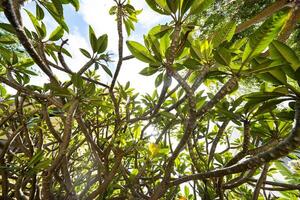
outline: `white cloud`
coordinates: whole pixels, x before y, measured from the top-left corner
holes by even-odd
[[[98,1],[90,0],[81,1],[81,7],[80,12],[85,22],[93,27],[96,33],[100,35],[106,33],[109,35],[109,41],[108,50],[114,52],[112,53],[117,54],[118,40],[117,27],[115,19],[115,16],[111,16],[107,13],[111,7],[115,5],[115,4],[112,0],[108,1],[103,0]],[[147,77],[139,75],[139,71],[148,65],[135,59],[124,62],[119,75],[118,80],[121,84],[125,84],[127,81],[131,81],[131,86],[141,93],[150,92],[154,89],[154,77]],[[136,9],[143,9],[143,12],[138,16],[139,22],[135,25],[141,27],[146,30],[150,29],[152,26],[161,22],[165,21],[165,18],[155,13],[149,9],[145,1],[139,0],[132,0],[131,3]],[[143,41],[143,34],[146,34],[147,30],[146,32],[139,32],[133,33],[130,39],[139,41],[139,42]],[[124,44],[124,56],[130,55],[130,53]],[[126,32],[124,30],[124,39],[127,40]],[[111,67],[114,68],[115,66]]]
[[[139,20],[138,25],[140,25],[148,29],[155,25],[166,21],[168,18],[152,11],[144,0],[133,0],[132,3],[136,9],[141,9],[143,10],[141,14],[138,17]]]
[[[88,41],[88,35],[82,35],[88,31],[88,25],[92,26],[98,36],[107,33],[109,37],[108,51],[112,52],[117,56],[118,38],[116,21],[114,16],[109,15],[109,9],[116,4],[113,0],[101,0],[97,1],[91,0],[81,0],[81,6],[78,14],[81,16],[86,24],[84,27],[72,27],[70,34],[63,37],[69,39],[67,48],[74,57],[70,58],[66,57],[66,61],[72,70],[76,71],[87,62],[87,58],[84,57],[79,50],[79,48],[90,49],[90,45]],[[139,74],[139,72],[148,65],[135,59],[132,59],[124,62],[119,75],[118,80],[121,84],[125,84],[127,81],[131,81],[131,86],[141,93],[152,92],[154,87],[154,76],[146,77]],[[146,34],[149,29],[156,24],[165,22],[167,18],[151,11],[144,0],[132,0],[131,3],[136,9],[143,9],[142,13],[138,17],[139,21],[136,25],[138,32],[133,32],[129,39],[141,42],[143,41],[143,35]],[[54,29],[57,24],[50,16],[46,15],[44,22],[49,29],[48,34],[50,34],[52,29]],[[29,18],[25,12],[23,15],[24,24],[28,29],[35,30]],[[62,80],[68,79],[68,76],[64,73],[54,70],[55,75]],[[110,78],[102,71],[100,71],[101,75],[101,81],[105,83],[110,82]],[[124,56],[131,55],[125,44],[124,47]],[[28,8],[31,12],[35,13],[35,7],[29,4],[28,3]],[[124,32],[124,42],[128,39],[125,30]],[[114,71],[116,62],[114,62],[110,68]]]
[[[95,31],[97,35],[108,34],[109,38],[109,40],[108,49],[113,51],[114,52],[118,51],[117,50],[117,37],[118,39],[117,31],[117,27],[114,16],[109,15],[109,9],[114,5],[114,1],[110,0],[111,1],[103,0],[96,1],[92,0],[83,0],[85,1],[81,1],[81,7],[79,11],[87,25],[91,25]],[[82,27],[80,28],[84,28],[86,27]]]
[[[87,50],[90,52],[91,52],[89,43],[87,41],[87,37],[83,37],[80,33],[78,29],[79,28],[75,28],[75,31],[70,33],[67,37],[68,39],[68,46],[65,47],[70,51],[71,55],[72,53],[72,58],[66,57],[66,61],[67,61],[71,70],[76,71],[80,69],[88,60],[80,51],[79,49],[82,48]]]

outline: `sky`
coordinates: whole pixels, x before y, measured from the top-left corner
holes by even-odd
[[[91,50],[88,39],[88,26],[91,25],[95,31],[96,35],[108,34],[109,42],[107,51],[117,56],[117,52],[118,40],[115,16],[109,15],[108,11],[116,3],[112,0],[81,0],[80,4],[80,8],[78,12],[70,5],[64,7],[65,20],[69,26],[71,32],[62,38],[69,40],[67,48],[73,56],[72,58],[66,58],[66,60],[72,70],[76,71],[88,60],[80,53],[79,48]],[[148,77],[140,75],[139,72],[148,65],[135,59],[131,59],[123,63],[118,80],[121,84],[125,84],[129,80],[132,87],[136,89],[139,93],[151,93],[154,88],[154,81],[155,77]],[[166,23],[169,19],[158,14],[149,9],[144,0],[131,0],[131,4],[137,9],[142,9],[142,13],[138,17],[139,22],[135,25],[136,29],[128,39],[125,29],[124,32],[125,40],[134,40],[143,43],[143,35],[147,33],[152,27],[158,24]],[[49,15],[45,15],[44,22],[46,24],[48,35],[56,28],[57,24]],[[34,31],[33,25],[25,12],[22,12],[24,26]],[[100,73],[101,81],[108,84],[110,83],[110,79],[108,75],[100,69]],[[35,13],[35,2],[30,2],[25,5],[25,8],[34,13]],[[56,76],[65,80],[67,77],[65,73],[54,70]],[[113,63],[109,66],[112,72],[114,72],[117,59],[115,58]],[[125,43],[124,44],[124,56],[130,55]],[[36,76],[33,80],[34,83],[40,83],[41,78]]]

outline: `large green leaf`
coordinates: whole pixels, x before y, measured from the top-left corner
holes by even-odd
[[[280,62],[269,60],[267,58],[267,60],[261,63],[257,64],[253,64],[251,65],[251,69],[243,71],[246,73],[254,74],[255,75],[262,73],[266,73],[277,68],[280,68],[283,64],[284,63]]]
[[[56,12],[59,16],[63,17],[63,9],[62,2],[59,0],[52,0],[52,4],[54,5]]]
[[[236,23],[234,21],[230,21],[220,28],[214,33],[214,38],[213,36],[212,42],[214,47],[218,47],[222,42],[226,40],[226,41],[230,41],[232,38],[235,32],[236,28]]]
[[[199,13],[199,14],[205,10],[211,5],[213,4],[215,0],[195,0],[192,5],[190,11],[189,15],[190,14],[195,14]]]
[[[66,32],[69,32],[69,30],[68,26],[64,20],[63,14],[62,16],[61,13],[58,13],[57,8],[59,8],[59,6],[58,4],[56,8],[54,5],[54,4],[44,1],[40,3],[47,9],[47,10],[50,14],[55,20],[58,24],[62,26]]]
[[[145,44],[147,44],[147,47],[151,49],[154,54],[155,58],[161,62],[162,60],[162,56],[160,48],[160,43],[157,38],[151,35],[146,36],[148,37],[145,36]]]
[[[97,41],[97,53],[99,53],[99,54],[104,52],[107,48],[108,44],[108,35],[106,34],[104,34],[100,36]]]
[[[247,44],[242,58],[242,62],[244,63],[248,61],[254,57],[258,55],[265,50],[278,34],[286,21],[288,13],[286,10],[284,11],[280,11],[275,14],[271,17],[266,20],[255,32],[251,35]]]
[[[157,68],[151,67],[148,67],[144,68],[141,72],[140,70],[140,74],[146,76],[150,76],[156,73],[159,69]]]
[[[86,50],[82,48],[80,48],[81,53],[88,58],[91,58],[92,57],[90,53]]]
[[[160,5],[158,6],[163,9],[165,13],[170,14],[172,13],[170,12],[172,12],[167,3],[168,0],[153,0],[158,4],[156,5]]]
[[[287,82],[287,78],[285,73],[280,69],[272,69],[271,71],[270,69],[268,73],[260,74],[259,73],[258,77],[270,82],[276,85],[285,85]]]
[[[279,41],[275,40],[270,44],[270,54],[273,60],[280,60],[285,61],[285,62],[290,64],[290,65],[293,69],[295,72],[300,66],[300,61],[298,57],[294,51],[289,47],[285,44]]]
[[[266,102],[263,103],[258,109],[255,114],[257,115],[262,114],[266,112],[269,112],[275,109],[277,105],[287,100],[285,99],[273,99],[271,100],[270,100]]]
[[[156,25],[158,26],[154,26],[148,33],[148,35],[152,35],[158,38],[160,38],[164,36],[164,35],[170,31],[171,31],[172,27],[167,25]]]
[[[111,70],[105,65],[104,64],[100,64],[103,70],[111,77],[113,77]]]
[[[89,27],[89,36],[90,44],[92,48],[94,53],[97,52],[98,48],[97,50],[97,39],[94,31],[92,27],[90,25]]]
[[[80,7],[80,5],[79,0],[69,0],[69,1],[74,7],[76,11],[78,11]]]
[[[36,30],[36,31],[41,38],[44,38],[46,34],[45,31],[46,31],[45,26],[43,27],[40,25],[38,20],[32,13],[27,10],[25,10],[27,13],[31,21],[34,26],[34,27]],[[42,24],[43,26],[43,23]]]
[[[231,54],[228,50],[223,47],[219,48],[214,52],[214,57],[217,62],[225,66],[230,66],[231,61],[232,59]]]
[[[177,9],[178,11],[179,5],[180,0],[166,0],[166,1],[168,8],[173,12],[171,13],[176,13]]]
[[[133,41],[127,41],[127,44],[128,48],[132,54],[134,56],[138,59],[144,62],[149,63],[155,64],[156,62],[155,58],[154,58],[148,50],[144,46],[137,42]]]
[[[60,39],[64,34],[64,29],[60,26],[59,26],[50,34],[49,39],[51,41],[56,41]]]
[[[163,80],[163,73],[161,73],[156,77],[155,82],[155,87],[158,87],[160,84],[161,86],[161,84]]]
[[[13,34],[16,34],[16,32],[14,28],[11,24],[5,23],[0,23],[0,29],[2,29]]]
[[[169,13],[161,7],[160,6],[155,0],[145,0],[147,4],[148,4],[151,9],[158,13],[165,15],[169,15],[170,13],[169,11]]]
[[[83,80],[80,75],[76,73],[77,74],[74,74],[71,76],[71,80],[73,84],[76,88],[82,88],[83,86],[83,82],[84,84]]]
[[[190,8],[191,7],[195,0],[183,0],[181,7],[181,15],[184,15]]]
[[[37,4],[36,7],[36,17],[38,20],[42,20],[44,17],[44,12],[42,8]]]

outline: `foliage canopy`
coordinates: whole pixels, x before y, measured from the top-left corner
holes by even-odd
[[[145,0],[150,9],[158,14],[168,16],[170,21],[164,25],[158,24],[145,35],[143,44],[124,39],[133,32],[141,10],[136,10],[129,0],[114,0],[115,4],[108,12],[116,17],[116,30],[118,34],[118,47],[117,62],[114,70],[110,69],[111,56],[107,51],[110,34],[96,35],[92,26],[88,27],[91,50],[79,49],[88,62],[75,72],[64,58],[72,56],[67,46],[69,28],[64,19],[65,6],[72,5],[77,12],[80,8],[79,0],[36,0],[29,2],[36,5],[36,13],[25,10],[35,28],[31,31],[22,25],[23,0],[1,0],[1,10],[7,20],[1,23],[0,46],[0,142],[0,179],[2,199],[179,199],[276,199],[299,199],[300,163],[299,156],[300,134],[300,58],[298,42],[300,10],[298,1],[278,0],[274,1],[264,0],[259,3],[263,8],[252,6],[255,0],[222,1],[218,0]],[[152,94],[139,95],[128,83],[124,85],[117,82],[121,67],[128,59],[137,59],[147,65],[139,74],[155,77],[155,89]],[[36,75],[37,68],[48,79],[43,86],[34,85],[31,80]],[[50,15],[57,23],[57,28],[48,34],[44,20],[45,15]],[[99,76],[99,67],[112,78],[109,84],[103,83]],[[59,80],[53,72],[53,68],[69,75],[68,80]],[[127,46],[132,55],[125,56],[123,52]],[[15,89],[15,94],[6,93],[8,87]],[[248,7],[252,12],[245,13]]]

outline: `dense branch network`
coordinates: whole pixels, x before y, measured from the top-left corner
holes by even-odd
[[[16,94],[0,102],[1,109],[0,128],[1,134],[7,137],[0,153],[2,199],[94,199],[98,198],[115,199],[173,199],[179,192],[181,183],[193,183],[194,200],[198,197],[226,199],[231,195],[228,191],[246,184],[253,188],[253,199],[258,199],[260,194],[269,191],[299,190],[299,186],[288,183],[278,183],[267,180],[268,174],[273,162],[295,151],[300,144],[300,106],[299,87],[287,83],[274,92],[265,92],[261,96],[257,95],[258,102],[245,100],[247,96],[236,98],[230,95],[241,87],[243,79],[252,78],[245,73],[255,64],[263,65],[271,60],[259,62],[264,58],[269,59],[263,49],[258,53],[250,49],[264,44],[259,43],[252,46],[252,40],[242,51],[253,51],[248,54],[240,56],[242,44],[226,41],[225,37],[220,39],[219,44],[214,47],[211,42],[196,43],[191,40],[196,38],[187,27],[189,16],[183,12],[183,7],[176,11],[170,4],[169,14],[173,20],[164,31],[166,35],[153,39],[154,35],[148,36],[153,43],[147,44],[150,53],[157,54],[154,49],[160,44],[166,45],[164,52],[157,53],[164,57],[158,65],[156,57],[147,55],[143,48],[141,59],[150,63],[150,68],[161,72],[160,81],[162,85],[160,93],[139,97],[129,85],[118,84],[118,78],[125,61],[135,58],[136,51],[132,51],[133,55],[124,57],[124,38],[123,28],[132,29],[135,9],[125,1],[115,0],[116,5],[110,10],[116,17],[118,37],[118,52],[116,68],[110,84],[104,84],[97,77],[91,68],[99,65],[109,71],[101,62],[109,60],[101,50],[101,37],[93,39],[94,32],[90,30],[90,39],[96,41],[92,55],[88,52],[82,51],[90,60],[76,72],[71,70],[64,56],[66,40],[55,46],[58,60],[53,61],[47,51],[47,41],[34,41],[22,23],[20,12],[21,6],[10,0],[2,0],[1,6],[16,36],[34,62],[51,81],[42,88],[34,87],[18,79],[19,75],[13,69],[14,64],[7,62],[7,72],[0,75],[0,82],[16,90]],[[278,41],[270,51],[271,58],[279,42],[285,42],[292,33],[300,16],[297,1],[292,3],[284,0],[278,0],[251,19],[239,25],[233,34],[238,34],[249,27],[266,19],[275,13],[293,5],[283,27],[278,28]],[[281,112],[272,107],[284,101],[289,100],[292,108],[288,120],[284,121],[274,112]],[[63,83],[53,73],[53,68],[70,75],[71,79]],[[230,137],[230,132],[237,132],[240,139],[238,146]],[[234,51],[237,59],[230,57],[230,62],[227,57],[229,50]],[[166,12],[156,4],[152,8],[160,13]],[[42,1],[36,1],[37,5],[42,5],[49,9],[49,4]],[[296,69],[295,58],[286,60]],[[257,170],[261,171],[258,179],[253,178]],[[272,26],[263,27],[273,32],[276,28]],[[280,76],[273,71],[269,73],[275,78]],[[238,60],[238,68],[230,64]],[[151,128],[159,134],[149,133]],[[273,66],[263,66],[266,71]],[[220,151],[221,146],[226,146],[225,150]],[[216,53],[212,57],[212,47]],[[208,82],[214,78],[220,80]],[[178,82],[174,88],[172,82]],[[193,45],[202,49],[198,51]],[[263,136],[255,135],[257,131]],[[179,70],[182,65],[185,69]],[[210,84],[207,88],[204,83]],[[235,156],[230,155],[235,151]]]

